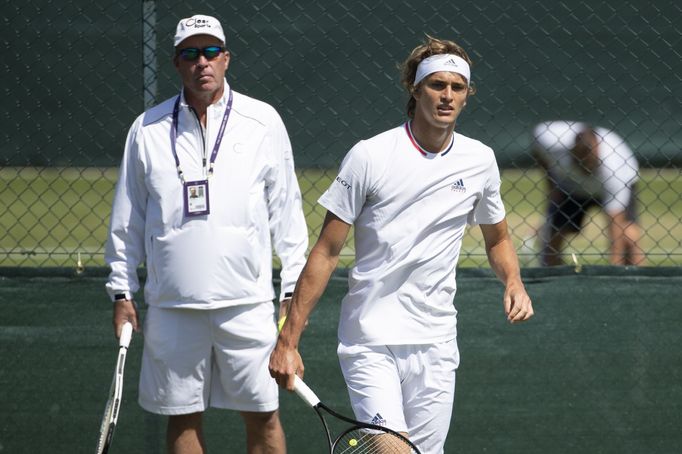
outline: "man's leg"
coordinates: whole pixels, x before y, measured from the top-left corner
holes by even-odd
[[[564,265],[564,261],[561,254],[562,254],[563,245],[565,237],[568,233],[565,229],[564,231],[558,230],[552,230],[550,237],[546,244],[542,254],[543,260],[542,266],[557,266]]]
[[[593,206],[598,205],[598,201],[591,199],[577,198],[562,192],[555,193],[549,205],[547,219],[540,233],[540,238],[542,242],[541,259],[541,265],[546,266],[556,266],[563,265],[564,261],[562,255],[564,245],[568,237],[579,232],[584,222],[586,213],[589,208]]]
[[[166,438],[167,444],[167,452],[170,454],[201,454],[205,453],[205,446],[202,429],[202,413],[193,413],[185,415],[175,415],[169,416],[168,421]]]
[[[565,232],[560,231],[554,224],[554,220],[550,215],[539,231],[540,253],[540,266],[558,266],[564,264],[561,254],[563,245]]]
[[[630,222],[625,229],[626,246],[625,257],[625,265],[633,265],[640,266],[644,265],[645,257],[644,253],[639,243],[641,236],[641,230],[638,224]]]
[[[631,197],[626,210],[625,215],[627,222],[625,227],[624,236],[626,240],[625,255],[625,265],[635,265],[640,266],[644,265],[645,259],[645,255],[640,245],[642,233],[638,220],[638,201],[636,183],[631,186]]]
[[[272,412],[240,412],[245,423],[247,439],[247,454],[286,454],[286,445],[284,431],[279,416],[279,410]]]

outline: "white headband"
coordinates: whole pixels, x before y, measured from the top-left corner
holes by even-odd
[[[468,86],[470,83],[470,68],[467,62],[462,58],[453,54],[437,54],[424,59],[419,64],[416,73],[414,84],[415,86],[427,76],[436,72],[444,71],[457,73],[463,76],[466,80]]]

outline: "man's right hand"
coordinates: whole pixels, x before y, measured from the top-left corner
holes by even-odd
[[[302,359],[297,349],[293,348],[287,348],[279,339],[275,348],[271,354],[269,364],[270,375],[275,379],[279,386],[290,391],[294,391],[294,376],[297,375],[302,379],[304,374],[304,367]]]
[[[139,332],[140,328],[138,325],[137,306],[133,300],[116,300],[113,304],[113,320],[112,318],[115,336],[119,339],[122,328],[126,321],[132,324],[134,331]]]

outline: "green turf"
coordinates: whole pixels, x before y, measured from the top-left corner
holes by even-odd
[[[0,168],[0,182],[5,189],[0,192],[0,202],[7,208],[0,216],[0,252],[4,266],[75,266],[79,252],[84,266],[103,266],[103,245],[105,241],[113,188],[116,180],[116,170],[91,168]],[[679,169],[643,169],[640,187],[640,215],[643,231],[642,246],[648,256],[648,265],[682,265],[682,248],[679,241],[682,236],[680,217],[682,210],[682,174]],[[542,225],[545,208],[545,190],[540,171],[533,169],[504,171],[502,190],[512,234],[523,265],[537,266],[536,230]],[[299,171],[299,178],[310,235],[310,245],[315,242],[325,211],[315,202],[336,174],[334,170],[308,170]],[[593,220],[582,233],[569,240],[565,253],[575,253],[582,264],[606,264],[605,252],[608,248],[603,214],[593,211]],[[465,237],[460,263],[463,267],[487,265],[482,242],[478,228],[471,230]],[[353,256],[352,237],[343,252],[342,265],[351,265]]]
[[[677,452],[682,444],[682,338],[679,290],[682,283],[681,268],[648,270],[585,268],[581,274],[565,269],[525,271],[525,282],[535,303],[536,317],[526,324],[511,326],[504,321],[501,305],[502,286],[483,271],[463,269],[458,277],[459,344],[462,359],[457,377],[457,395],[446,453],[490,453],[559,454],[590,453],[613,454]],[[116,357],[116,344],[111,331],[111,308],[104,291],[105,275],[76,277],[11,274],[0,268],[0,443],[0,452],[17,453],[57,452],[75,454],[93,452]],[[306,380],[325,401],[343,412],[349,412],[348,401],[335,354],[339,300],[347,288],[343,279],[334,279],[321,300],[299,345],[306,364]],[[111,453],[163,453],[164,419],[143,412],[136,403],[142,336],[137,334],[133,337],[127,365],[122,413]],[[316,416],[294,395],[284,393],[281,400],[282,416],[291,453],[318,454],[325,451]],[[211,410],[207,414],[205,430],[210,452],[245,452],[242,426],[239,416],[231,412]]]

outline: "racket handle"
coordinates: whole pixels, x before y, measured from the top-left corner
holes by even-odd
[[[122,328],[121,333],[119,340],[119,346],[122,347],[128,348],[131,340],[133,328],[131,322],[125,322]]]
[[[294,390],[302,400],[303,400],[310,406],[314,408],[320,403],[320,400],[314,392],[295,374],[294,381]]]

